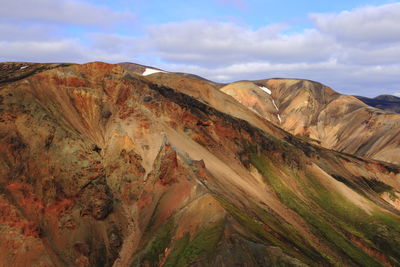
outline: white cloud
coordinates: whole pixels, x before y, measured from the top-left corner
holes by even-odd
[[[0,21],[5,20],[17,22],[26,21],[48,23],[53,23],[84,26],[107,26],[116,24],[124,20],[129,20],[133,19],[133,15],[127,12],[116,12],[104,6],[95,5],[80,1],[74,0],[14,0],[10,1],[2,1],[0,11]]]
[[[171,23],[153,27],[149,29],[149,42],[161,58],[170,62],[195,63],[203,66],[222,65],[232,64],[241,62],[252,61],[285,62],[319,61],[329,57],[336,44],[331,41],[329,37],[324,36],[314,30],[306,30],[302,33],[286,35],[281,32],[287,27],[283,25],[272,25],[256,30],[228,23],[199,21],[188,21],[180,23]]]
[[[398,64],[400,61],[400,44],[387,44],[387,45],[377,48],[373,46],[372,47],[366,46],[368,47],[359,48],[349,45],[343,48],[340,54],[340,60],[344,62],[352,64],[369,65],[377,65]]]
[[[15,41],[40,41],[44,39],[51,39],[55,40],[56,38],[57,27],[49,25],[30,25],[10,24],[0,23],[0,34],[1,38],[0,39],[8,42]]]
[[[0,41],[0,61],[21,61],[44,62],[77,62],[81,61],[84,56],[82,49],[79,44],[73,41],[69,40],[62,40],[58,41],[27,41],[4,42]]]
[[[102,50],[113,53],[119,52],[120,53],[122,52],[133,51],[135,48],[137,51],[139,43],[137,38],[126,36],[115,34],[97,33],[89,34],[93,46]]]
[[[125,61],[128,55],[133,55],[132,50],[135,46],[129,45],[133,38],[107,33],[114,27],[128,22],[132,24],[133,14],[114,11],[107,7],[74,0],[15,0],[3,2],[0,11],[0,60],[4,61],[69,62],[82,62],[98,60],[113,62]],[[98,33],[90,33],[94,29]]]
[[[188,71],[205,76],[206,78],[227,81],[242,79],[258,79],[270,77],[296,77],[320,81],[342,92],[372,96],[383,93],[393,93],[399,89],[400,65],[400,3],[375,6],[369,6],[335,14],[310,14],[315,26],[298,33],[287,33],[284,26],[267,27],[255,30],[250,28],[227,23],[196,21],[189,21],[155,26],[149,30],[149,39],[152,43],[153,52],[165,62],[164,69],[172,68],[177,71]]]
[[[374,42],[380,43],[385,42],[396,42],[400,41],[400,3],[394,3],[378,6],[369,6],[356,9],[349,11],[344,11],[337,14],[314,14],[310,15],[316,26],[319,31],[333,36],[342,41],[361,42],[373,43]]]
[[[114,63],[126,61],[135,61],[135,58],[139,58],[136,52],[132,49],[111,50],[108,48],[94,45],[94,46],[83,44],[78,39],[64,39],[66,40],[46,41],[24,41],[4,42],[0,41],[0,61],[18,61],[41,62],[69,62],[84,63],[92,61],[101,61]]]

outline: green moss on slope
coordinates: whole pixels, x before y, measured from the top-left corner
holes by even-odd
[[[175,243],[173,249],[168,257],[166,262],[164,266],[188,266],[193,263],[200,260],[205,260],[211,256],[216,249],[218,243],[223,235],[224,225],[223,221],[220,221],[209,227],[202,229],[197,234],[191,241],[188,232],[180,239]]]
[[[339,254],[350,260],[354,265],[371,266],[380,266],[382,265],[354,244],[347,238],[346,234],[355,234],[360,235],[357,226],[362,224],[365,217],[366,213],[346,200],[340,195],[327,189],[314,177],[308,175],[302,180],[296,173],[291,173],[292,176],[296,176],[302,186],[303,192],[307,194],[312,201],[306,203],[302,200],[282,182],[281,178],[277,177],[272,170],[270,161],[263,154],[251,153],[250,161],[256,167],[266,180],[275,189],[283,203],[296,212],[308,223],[313,233],[321,239],[328,246]],[[350,216],[352,221],[347,220]]]
[[[172,218],[171,218],[157,230],[153,237],[147,244],[141,252],[139,253],[137,258],[133,260],[132,266],[141,266],[145,263],[151,266],[157,266],[166,248],[170,245],[174,231],[174,222]]]
[[[185,249],[190,241],[190,236],[188,232],[186,232],[183,237],[178,240],[177,240],[173,246],[172,250],[167,259],[164,265],[166,267],[178,266],[177,265],[178,261],[181,259],[184,249]]]
[[[318,263],[322,265],[327,264],[331,261],[326,256],[313,249],[308,242],[301,237],[293,227],[281,221],[280,225],[278,220],[274,219],[274,215],[268,214],[259,207],[252,206],[250,210],[256,211],[256,214],[250,215],[227,202],[225,199],[218,199],[220,202],[227,210],[239,223],[245,229],[253,234],[265,244],[282,248],[286,253],[308,264]]]

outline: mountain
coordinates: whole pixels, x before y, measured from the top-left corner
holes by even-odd
[[[267,106],[252,110],[224,92],[229,85],[221,85],[192,75],[169,73],[158,69],[96,62],[85,64],[40,64],[6,63],[0,64],[0,261],[2,266],[336,266],[400,266],[400,165],[332,150],[302,136],[296,136],[280,128],[272,115],[270,121],[254,111],[267,113]],[[281,114],[282,125],[289,121],[288,110],[293,109],[293,98],[279,81],[268,80],[254,84],[266,87],[254,93],[277,105],[279,113],[270,108],[270,114]],[[345,102],[351,97],[341,97],[331,90],[319,90],[305,83],[320,99]],[[322,108],[310,97],[315,108]],[[253,98],[260,105],[265,102]]]
[[[328,87],[313,81],[293,79],[270,79],[257,81],[245,81],[229,84],[219,89],[230,95],[260,116],[267,119],[291,133],[306,138],[327,148],[343,152],[399,164],[400,160],[400,133],[399,129],[400,115],[387,112],[371,107],[352,96],[340,94]]]
[[[395,96],[391,95],[380,95],[376,97],[375,98],[375,99],[380,100],[382,100],[392,102],[400,102],[400,97]]]
[[[369,98],[361,96],[354,96],[366,104],[383,110],[395,113],[400,113],[400,97],[398,97],[391,95],[380,95],[374,98]]]

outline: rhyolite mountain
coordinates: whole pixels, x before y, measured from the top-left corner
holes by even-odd
[[[293,79],[269,79],[256,81],[244,81],[233,83],[223,86],[220,90],[230,95],[260,116],[269,120],[294,135],[302,137],[319,144],[324,147],[338,151],[398,164],[400,163],[400,115],[372,107],[352,96],[340,94],[328,87],[313,81]]]
[[[368,105],[371,106],[384,110],[391,112],[398,113],[400,113],[400,97],[395,96],[391,95],[379,95],[379,96],[372,98],[365,97],[361,96],[354,96],[357,98]]]
[[[165,72],[157,69],[130,63],[110,64],[97,62],[80,65],[71,64],[0,63],[0,266],[400,266],[400,200],[399,117],[368,106],[353,97],[341,95],[318,83],[308,81],[277,79],[220,84],[190,74]]]

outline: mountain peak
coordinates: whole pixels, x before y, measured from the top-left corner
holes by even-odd
[[[376,97],[373,99],[382,100],[393,102],[399,102],[400,104],[400,97],[399,97],[392,95],[380,95]]]
[[[355,96],[359,99],[365,103],[373,107],[390,112],[395,113],[400,113],[400,98],[392,95],[381,95],[374,98],[363,97],[361,96]]]

